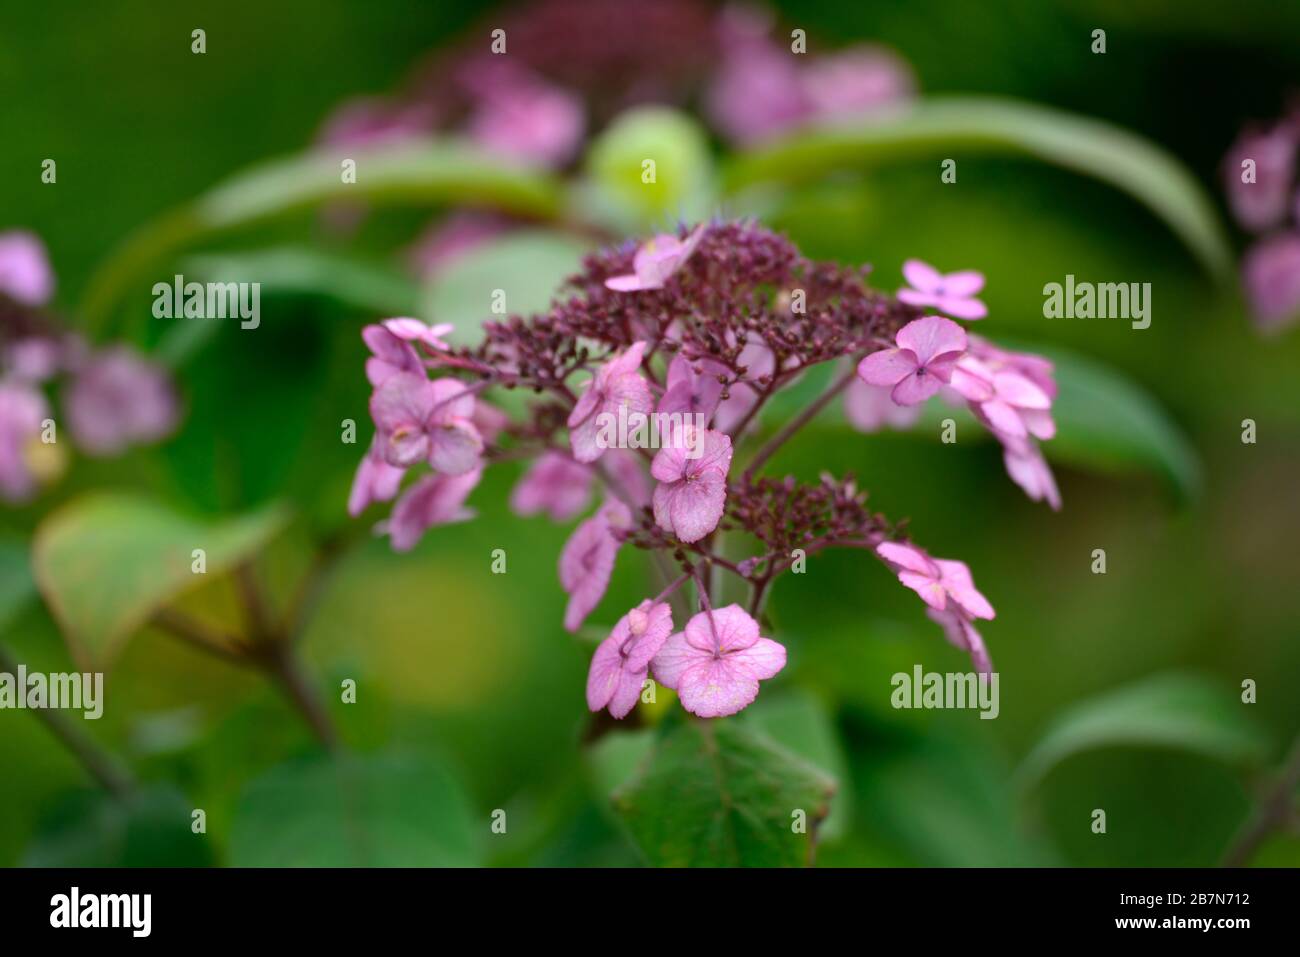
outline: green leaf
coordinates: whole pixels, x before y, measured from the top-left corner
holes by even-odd
[[[249,784],[236,806],[230,844],[231,865],[247,867],[332,867],[337,866],[462,867],[478,865],[481,856],[474,834],[487,828],[487,821],[477,822],[461,785],[443,765],[429,757],[403,754],[318,757],[283,764]]]
[[[525,216],[553,218],[561,208],[562,192],[558,181],[550,173],[503,160],[498,156],[452,140],[434,140],[332,153],[319,150],[267,162],[238,174],[186,205],[143,227],[114,252],[89,280],[81,310],[92,331],[101,328],[130,286],[180,249],[213,235],[309,207],[334,202],[477,205]],[[355,183],[343,183],[340,164],[344,158],[355,160],[357,173]]]
[[[818,697],[808,692],[792,690],[787,692],[763,696],[743,713],[743,719],[774,741],[822,771],[835,782],[835,792],[831,801],[830,812],[818,830],[818,839],[827,842],[839,839],[846,832],[851,811],[850,790],[848,786],[848,763],[832,718],[825,705]]]
[[[542,230],[527,230],[515,232],[471,250],[456,259],[454,265],[435,278],[426,289],[424,314],[433,322],[454,324],[456,328],[452,338],[465,343],[476,341],[482,322],[487,319],[504,317],[492,313],[494,291],[501,290],[505,295],[505,308],[509,314],[525,314],[546,310],[564,280],[578,272],[582,257],[590,250],[590,245],[571,236]]]
[[[805,128],[738,157],[726,172],[725,180],[730,192],[774,181],[795,182],[817,178],[836,169],[920,157],[953,155],[951,151],[1022,154],[1101,180],[1133,196],[1161,218],[1217,280],[1225,280],[1231,275],[1233,258],[1214,205],[1196,179],[1177,159],[1151,141],[1105,122],[1034,104],[991,97],[932,97],[893,117],[865,121],[860,124]]]
[[[37,583],[78,660],[101,669],[115,657],[130,636],[161,606],[204,580],[192,571],[194,549],[204,549],[207,575],[213,576],[254,555],[286,525],[287,511],[276,505],[220,523],[208,524],[179,515],[162,506],[128,494],[107,492],[88,495],[65,505],[45,519],[37,529],[33,549],[33,563]]]
[[[764,736],[734,720],[687,720],[667,728],[650,759],[635,779],[614,794],[614,803],[649,862],[657,866],[803,866],[811,860],[818,825],[827,815],[835,784],[828,776]],[[798,811],[803,812],[807,833],[794,832]]]
[[[52,812],[43,820],[33,841],[23,856],[22,865],[30,867],[201,867],[213,864],[211,848],[205,835],[192,833],[192,804],[170,787],[158,786],[119,798],[100,791],[78,792],[57,804]]]
[[[627,232],[667,228],[680,219],[691,223],[709,217],[715,204],[715,175],[706,133],[697,120],[682,112],[663,107],[644,107],[625,111],[593,141],[587,155],[587,181],[579,191],[579,198],[587,200],[590,217]],[[652,180],[647,163],[654,162]]]
[[[36,592],[35,583],[31,573],[27,546],[19,539],[0,539],[0,629],[19,613]]]
[[[1184,750],[1232,764],[1255,764],[1268,757],[1268,740],[1245,714],[1245,707],[1236,696],[1207,679],[1189,675],[1160,675],[1072,706],[1057,719],[1024,760],[1017,774],[1024,787],[1039,781],[1053,766],[1073,755],[1091,749],[1120,746],[1125,747],[1168,748]]]
[[[260,282],[262,294],[308,294],[321,295],[378,315],[415,315],[419,304],[418,284],[386,266],[359,261],[354,258],[301,247],[286,246],[244,252],[220,253],[196,256],[181,265],[187,278],[191,273],[201,282]]]

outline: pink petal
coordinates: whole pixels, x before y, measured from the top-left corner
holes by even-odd
[[[980,300],[967,298],[945,296],[936,300],[933,304],[937,310],[953,317],[969,320],[978,320],[987,316],[987,308]]]
[[[482,440],[472,423],[466,420],[460,420],[433,429],[430,434],[429,464],[436,470],[451,475],[459,475],[470,471],[478,466],[483,448]]]
[[[926,604],[938,610],[943,610],[947,604],[947,592],[941,583],[932,577],[907,571],[901,571],[898,576],[901,583],[916,592]]]
[[[945,295],[960,298],[966,298],[975,296],[983,289],[985,282],[985,277],[983,273],[973,270],[964,270],[947,274],[942,277],[942,286]]]
[[[589,709],[595,713],[608,705],[620,682],[623,660],[619,650],[621,642],[617,636],[611,635],[598,646],[591,660],[586,689],[586,696]]]
[[[991,619],[995,617],[994,609],[984,596],[974,586],[972,577],[967,565],[960,561],[936,559],[936,563],[940,568],[942,582],[948,593],[962,608],[972,616],[978,618]]]
[[[605,286],[612,290],[624,292],[637,291],[659,287],[646,284],[635,274],[626,274],[612,277],[605,280]]]
[[[904,378],[897,383],[891,392],[891,397],[895,403],[905,406],[916,405],[927,400],[937,393],[944,383],[937,375],[922,374],[923,370],[918,371]]]
[[[683,542],[690,543],[700,540],[716,528],[724,512],[726,492],[725,478],[719,472],[710,470],[692,479],[658,485],[654,491],[653,504],[655,519],[662,529],[673,534]]]
[[[591,471],[560,452],[548,451],[536,460],[512,491],[510,505],[515,514],[529,517],[545,510],[555,522],[565,522],[580,513],[588,501],[592,478]]]
[[[923,261],[916,259],[909,259],[902,265],[902,272],[905,279],[914,289],[924,292],[931,291],[942,282],[944,277],[933,267]]]
[[[711,653],[699,649],[688,642],[684,632],[678,632],[669,636],[653,659],[651,665],[651,669],[658,683],[669,689],[676,689],[683,673],[692,665],[712,657]]]
[[[905,349],[888,349],[866,355],[859,363],[857,369],[857,376],[867,384],[882,387],[890,387],[915,372],[919,365],[915,353]]]
[[[728,660],[737,666],[742,667],[755,679],[770,679],[783,669],[786,663],[787,657],[786,649],[780,643],[761,636],[752,646],[728,655]]]
[[[682,673],[676,690],[682,705],[689,712],[705,718],[720,717],[738,713],[755,700],[759,690],[759,682],[742,666],[733,663],[728,658],[700,660]]]
[[[924,551],[911,544],[892,542],[883,542],[876,547],[877,554],[888,562],[907,570],[933,578],[937,578],[939,574],[938,568]]]
[[[978,404],[978,411],[992,429],[1016,439],[1024,438],[1027,434],[1027,430],[1022,419],[1016,409],[1010,405],[998,399],[994,399]]]
[[[994,374],[994,385],[998,398],[1014,406],[1024,409],[1044,410],[1051,407],[1051,398],[1029,379],[1016,372],[1000,371]]]
[[[926,365],[935,357],[952,352],[963,353],[969,344],[965,330],[955,322],[939,316],[928,316],[909,322],[899,331],[896,338],[897,345],[912,352],[920,365]]]

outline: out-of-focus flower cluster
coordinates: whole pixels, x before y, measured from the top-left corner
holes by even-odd
[[[355,478],[348,509],[357,516],[373,502],[396,500],[389,517],[376,527],[401,551],[412,547],[429,527],[471,517],[466,504],[485,467],[498,460],[532,459],[510,499],[515,511],[569,522],[583,513],[597,491],[600,504],[575,529],[559,557],[559,580],[569,599],[564,625],[576,632],[603,598],[618,554],[625,545],[651,552],[666,581],[663,590],[627,613],[595,652],[588,687],[588,704],[622,718],[632,708],[647,677],[676,690],[686,709],[705,718],[739,712],[785,664],[785,648],[760,633],[764,599],[774,578],[827,547],[869,550],[921,597],[951,643],[969,652],[978,670],[989,673],[992,664],[974,622],[994,616],[963,562],[934,558],[904,538],[901,528],[866,507],[866,495],[850,477],[809,484],[760,474],[770,457],[845,388],[866,389],[869,401],[911,411],[937,395],[964,404],[1003,444],[1008,472],[1033,497],[1060,506],[1056,486],[1036,442],[1052,436],[1052,365],[1040,357],[1010,352],[966,332],[952,317],[981,319],[983,275],[969,271],[945,275],[916,260],[905,264],[908,286],[891,296],[866,284],[867,270],[806,259],[786,238],[750,222],[718,222],[590,254],[545,314],[486,322],[480,344],[454,348],[443,339],[448,329],[407,318],[390,319],[364,329],[375,435]],[[766,423],[762,412],[772,398],[798,387],[814,366],[830,363],[837,374],[827,388],[781,422]],[[732,574],[750,589],[749,607],[709,605],[714,577]],[[687,582],[694,582],[698,610],[674,632],[674,602]],[[526,413],[510,419],[494,401],[506,389],[531,393]],[[656,443],[643,428],[656,421],[679,426]],[[749,550],[738,560],[733,538]],[[402,490],[405,475],[423,471]]]
[[[67,332],[46,307],[54,292],[55,278],[41,240],[29,232],[13,231],[0,234],[0,500],[18,504],[31,498],[42,483],[53,479],[66,463],[58,438],[59,425],[65,421],[75,446],[90,456],[118,455],[132,445],[153,442],[171,433],[178,419],[178,407],[173,389],[165,373],[126,345],[114,345],[95,351],[74,333]],[[54,418],[46,387],[58,383],[61,388],[63,419]]]
[[[1223,175],[1229,207],[1238,224],[1257,237],[1243,258],[1241,269],[1244,289],[1257,328],[1267,332],[1282,330],[1300,319],[1300,179],[1297,175],[1297,160],[1300,155],[1300,106],[1270,126],[1253,125],[1243,130],[1223,161]]]

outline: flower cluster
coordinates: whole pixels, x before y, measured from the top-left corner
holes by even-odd
[[[590,254],[544,314],[486,322],[478,345],[453,347],[442,338],[447,329],[404,317],[365,328],[375,437],[358,470],[348,508],[357,516],[373,501],[397,500],[388,519],[378,526],[399,550],[412,547],[427,528],[470,516],[466,503],[484,468],[497,460],[533,459],[510,497],[515,512],[570,522],[599,494],[599,505],[574,529],[559,558],[559,581],[568,597],[564,626],[575,633],[601,601],[624,546],[650,552],[665,579],[664,589],[623,616],[594,653],[587,690],[589,706],[623,718],[649,677],[676,691],[685,709],[703,717],[735,714],[785,665],[785,648],[762,633],[763,603],[774,578],[826,548],[857,548],[873,554],[925,600],[930,615],[983,673],[993,667],[974,621],[995,615],[962,562],[934,558],[907,540],[902,527],[869,510],[855,480],[827,475],[812,484],[760,474],[769,459],[828,403],[856,383],[880,392],[896,407],[913,407],[941,393],[966,404],[1003,444],[1010,475],[1033,496],[1057,504],[1056,488],[1036,442],[1051,436],[1052,366],[1038,357],[1008,352],[968,333],[950,317],[982,318],[979,273],[943,275],[915,260],[904,268],[911,286],[893,297],[868,286],[865,270],[805,259],[787,239],[751,222],[717,222]],[[655,448],[613,447],[601,425],[612,417],[687,416],[681,440]],[[800,383],[812,367],[825,362],[841,368],[829,387],[769,435],[762,412],[772,397]],[[719,576],[733,575],[749,588],[749,606],[709,604]],[[493,401],[504,390],[529,390],[528,414],[509,421]],[[752,544],[747,558],[721,547],[723,536]],[[696,612],[681,606],[687,583],[694,584]],[[405,473],[427,465],[429,471],[401,490]]]
[[[17,504],[31,498],[40,484],[53,478],[62,465],[49,404],[43,386],[61,376],[67,377],[62,397],[65,416],[74,443],[89,456],[117,455],[132,445],[153,442],[171,433],[178,419],[178,405],[167,375],[126,345],[114,345],[95,352],[77,335],[66,332],[44,308],[54,293],[55,278],[41,241],[29,232],[13,231],[0,234],[0,499]]]
[[[1297,160],[1300,155],[1300,109],[1296,109],[1268,128],[1252,127],[1243,131],[1224,158],[1223,173],[1229,208],[1240,225],[1259,238],[1246,252],[1242,265],[1243,286],[1257,326],[1264,331],[1277,331],[1300,320],[1300,179]]]

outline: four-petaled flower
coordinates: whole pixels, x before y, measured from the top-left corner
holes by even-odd
[[[759,681],[774,677],[786,664],[786,649],[776,641],[761,636],[758,622],[735,603],[726,607],[700,612],[691,618],[683,631],[670,635],[650,665],[658,682],[676,691],[684,709],[701,717],[719,717],[737,713],[753,702],[759,692]]]
[[[937,316],[928,316],[909,322],[896,334],[896,348],[878,351],[865,356],[857,367],[857,375],[869,385],[892,388],[891,397],[898,405],[912,405],[925,401],[937,393],[943,385],[949,382],[956,364],[967,348],[966,332],[953,321]]]
[[[392,466],[406,468],[426,459],[435,470],[452,475],[464,474],[477,467],[483,446],[480,434],[471,420],[474,410],[474,397],[460,381],[450,378],[433,380],[403,372],[390,375],[375,391],[370,401],[370,410],[378,430],[385,460]]]
[[[714,530],[722,517],[726,496],[727,477],[733,453],[730,436],[715,430],[697,430],[691,425],[682,430],[684,441],[662,448],[656,455],[651,466],[651,474],[659,483],[653,492],[653,508],[655,520],[660,527],[687,543],[696,542]]]
[[[586,690],[588,706],[593,712],[607,707],[613,717],[620,719],[626,716],[634,706],[646,681],[650,662],[660,650],[672,629],[671,607],[666,603],[645,600],[620,619],[608,637],[598,646],[591,661]]]
[[[670,234],[657,235],[642,245],[634,256],[633,273],[611,277],[605,281],[605,285],[612,290],[628,292],[633,291],[662,289],[666,281],[687,262],[697,247],[707,227],[701,224],[684,240]]]
[[[983,318],[987,315],[987,309],[983,302],[974,298],[983,288],[985,279],[982,273],[971,270],[942,274],[929,264],[912,258],[903,264],[903,275],[912,288],[901,288],[898,292],[898,299],[908,304],[922,307],[929,306],[946,315],[960,319],[975,320]]]

